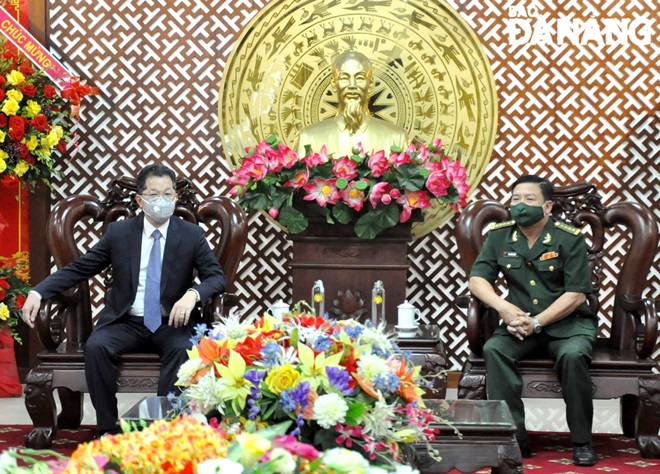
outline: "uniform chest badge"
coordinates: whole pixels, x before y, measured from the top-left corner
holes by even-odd
[[[556,258],[560,255],[556,252],[548,252],[543,254],[542,254],[540,258],[540,261],[542,261],[550,259]]]
[[[551,242],[552,238],[551,234],[549,233],[547,233],[543,240],[542,244],[549,244]]]

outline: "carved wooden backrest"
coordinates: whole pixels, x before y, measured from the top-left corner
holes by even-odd
[[[112,181],[105,200],[100,200],[88,195],[74,195],[59,201],[53,209],[49,218],[47,230],[48,246],[59,269],[82,256],[76,240],[76,226],[85,219],[102,223],[101,233],[105,232],[109,224],[117,220],[135,217],[139,208],[135,199],[138,184],[134,178],[124,177]],[[247,219],[239,205],[227,197],[211,197],[200,202],[189,180],[180,178],[176,183],[178,199],[174,214],[194,224],[204,223],[212,230],[220,229],[220,234],[211,235],[210,244],[225,273],[228,284],[227,294],[235,292],[234,280],[247,238]],[[59,303],[49,310],[42,312],[37,322],[40,339],[46,348],[54,350],[65,338],[70,343],[79,345],[86,341],[93,327],[91,308],[89,283],[84,281],[58,298]],[[106,294],[111,291],[112,285],[110,268],[103,273]],[[222,302],[219,297],[206,310],[214,314],[221,310]]]
[[[635,324],[627,315],[621,304],[624,295],[641,296],[647,285],[647,276],[658,246],[658,235],[657,224],[648,208],[634,202],[619,202],[607,207],[603,206],[595,184],[579,183],[570,186],[556,187],[552,214],[555,219],[582,229],[587,237],[588,253],[594,291],[588,298],[589,305],[596,312],[600,311],[599,296],[601,288],[604,251],[607,242],[608,230],[615,226],[625,228],[625,238],[630,240],[616,285],[613,314],[606,315],[611,322],[609,346],[618,349],[633,349],[636,341]],[[466,208],[458,218],[456,234],[462,268],[468,275],[486,237],[485,229],[491,224],[511,219],[507,207],[497,202],[488,200],[475,202]]]

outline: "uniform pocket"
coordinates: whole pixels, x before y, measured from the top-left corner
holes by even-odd
[[[550,259],[542,261],[538,263],[538,267],[539,271],[546,272],[551,272],[561,270],[562,266],[561,259]]]
[[[506,256],[498,258],[498,266],[504,271],[512,269],[518,269],[522,267],[523,263],[523,258],[519,256]]]

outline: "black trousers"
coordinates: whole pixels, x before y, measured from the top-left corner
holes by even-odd
[[[168,325],[166,319],[157,331],[153,333],[143,325],[143,318],[125,315],[115,322],[93,330],[85,346],[84,355],[86,380],[92,403],[96,412],[98,432],[116,429],[118,421],[117,392],[117,369],[119,357],[123,354],[131,352],[158,352],[162,364],[158,387],[158,396],[166,396],[170,392],[180,393],[175,384],[179,368],[188,358],[186,350],[191,349],[192,345],[190,341],[194,326],[198,321],[193,322],[192,317],[187,326],[178,328]]]

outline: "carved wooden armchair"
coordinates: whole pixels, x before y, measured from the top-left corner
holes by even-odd
[[[648,272],[658,249],[658,236],[657,223],[647,208],[635,202],[620,202],[604,208],[594,184],[581,183],[569,186],[555,188],[553,215],[555,219],[586,230],[588,250],[594,293],[588,296],[588,303],[595,312],[599,312],[599,295],[603,273],[602,260],[607,248],[607,233],[615,228],[622,231],[626,245],[622,253],[622,265],[619,270],[614,297],[614,308],[606,314],[611,326],[601,330],[595,346],[591,368],[594,399],[620,398],[621,424],[625,436],[635,437],[643,457],[660,457],[660,442],[657,437],[660,426],[660,376],[653,372],[659,366],[651,357],[656,346],[660,302],[642,296],[645,289]],[[468,343],[471,352],[463,368],[458,391],[458,398],[486,399],[486,373],[482,351],[483,345],[499,323],[498,315],[472,296],[463,296],[458,299],[458,305],[467,308]],[[468,274],[483,244],[486,225],[511,219],[508,211],[502,204],[492,201],[480,201],[471,205],[459,216],[456,233],[462,268]],[[520,369],[523,380],[523,397],[556,398],[561,397],[561,387],[555,375],[553,362],[548,359],[532,359],[521,362]]]
[[[50,446],[58,428],[75,429],[80,426],[83,415],[83,393],[88,392],[84,374],[83,347],[93,328],[89,283],[85,281],[58,297],[43,304],[36,322],[39,337],[46,350],[37,355],[40,364],[29,372],[24,390],[26,406],[34,427],[26,438],[26,447],[45,448]],[[204,319],[209,323],[222,314],[226,315],[237,302],[234,292],[234,280],[245,246],[247,234],[247,219],[240,206],[227,197],[210,197],[199,203],[189,181],[184,179],[176,182],[178,198],[175,214],[193,223],[203,223],[208,226],[212,248],[225,273],[228,284],[226,293],[215,297],[203,310]],[[138,206],[134,199],[137,189],[137,182],[131,178],[122,178],[113,181],[106,198],[102,201],[88,195],[77,195],[61,200],[54,208],[50,216],[47,229],[48,245],[59,269],[81,256],[75,237],[76,224],[86,219],[101,224],[101,233],[112,221],[135,216]],[[122,356],[118,372],[118,392],[156,392],[160,370],[159,356],[154,353],[135,353]],[[111,289],[111,274],[108,268],[103,275],[106,293]],[[62,407],[58,415],[53,393],[56,388]]]

